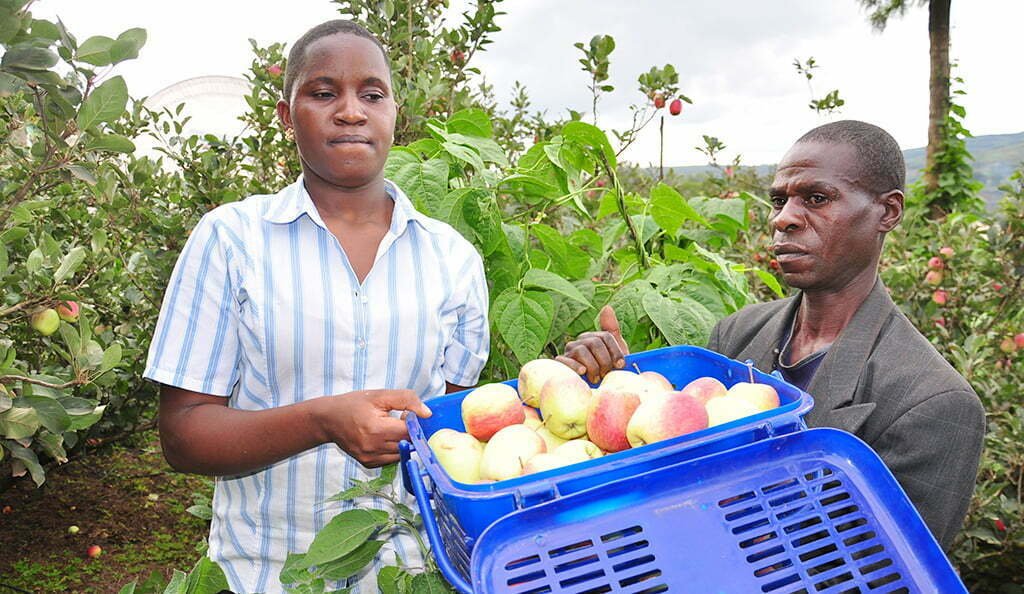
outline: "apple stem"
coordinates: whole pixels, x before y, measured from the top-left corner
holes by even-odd
[[[641,371],[637,364],[634,362],[630,363],[638,374],[642,372]]]
[[[752,362],[748,362],[747,364],[750,383],[756,383],[753,371],[753,366]]]

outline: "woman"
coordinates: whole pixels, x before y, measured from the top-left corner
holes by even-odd
[[[303,177],[275,195],[260,195],[210,211],[194,229],[179,259],[166,292],[145,375],[161,384],[160,431],[166,459],[177,470],[217,476],[209,556],[223,567],[234,592],[280,592],[278,575],[288,553],[304,552],[315,534],[341,507],[321,504],[326,498],[347,487],[350,479],[367,479],[378,474],[367,469],[397,461],[397,443],[408,435],[395,410],[430,416],[422,399],[475,384],[488,355],[487,293],[481,259],[472,246],[447,225],[418,214],[402,191],[382,177],[397,114],[387,57],[378,39],[349,21],[328,21],[306,32],[290,51],[285,77],[285,95],[276,108],[282,125],[294,136],[302,165]],[[411,540],[392,538],[391,546],[406,564],[416,566],[419,556]],[[355,591],[377,592],[370,574]]]

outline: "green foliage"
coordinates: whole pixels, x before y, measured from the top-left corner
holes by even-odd
[[[135,311],[132,304],[142,296],[125,270],[124,252],[132,249],[135,233],[149,232],[148,227],[109,223],[123,218],[126,208],[124,154],[133,152],[132,132],[126,124],[128,97],[125,81],[105,67],[136,57],[147,36],[141,29],[129,29],[114,39],[97,35],[80,43],[61,23],[32,18],[24,2],[6,3],[2,9],[6,15],[0,38],[4,51],[0,64],[0,180],[0,291],[4,295],[0,308],[0,459],[9,456],[10,469],[16,476],[28,473],[37,484],[44,482],[43,460],[67,461],[68,449],[79,446],[81,435],[97,423],[115,394],[139,381],[122,361],[139,360],[135,323],[151,328],[145,307]],[[32,314],[61,306],[66,300],[80,303],[82,311],[75,321],[62,321],[53,336],[33,332],[29,324]]]
[[[975,178],[971,164],[973,158],[966,146],[966,139],[972,136],[963,124],[966,114],[964,107],[956,102],[956,97],[966,94],[962,89],[954,89],[949,100],[949,111],[944,122],[942,130],[943,141],[935,154],[934,166],[925,172],[937,172],[937,188],[929,192],[922,181],[912,190],[911,197],[913,204],[926,208],[933,217],[955,212],[979,213],[984,210],[985,204],[980,194],[983,184]],[[956,77],[955,81],[962,84],[963,80]]]
[[[981,398],[988,415],[988,428],[977,486],[965,526],[951,554],[971,592],[997,592],[1007,584],[1018,583],[1024,572],[1024,498],[1024,412],[1019,395],[1024,376],[1024,350],[1003,351],[1024,327],[1024,174],[1018,170],[997,213],[953,213],[941,221],[931,221],[921,213],[909,213],[901,229],[891,234],[882,274],[896,302],[946,359],[970,382]],[[923,281],[932,257],[942,259],[941,278],[936,286]],[[935,291],[944,291],[948,297],[942,306],[933,299]],[[940,255],[940,248],[950,248],[949,256]]]
[[[845,100],[840,97],[838,89],[834,89],[821,98],[816,99],[811,81],[814,77],[813,70],[819,67],[813,56],[802,62],[796,57],[793,64],[798,74],[802,75],[807,82],[808,88],[811,98],[808,106],[819,115],[823,114],[830,115],[838,111],[845,104]]]
[[[477,0],[461,15],[462,19],[456,26],[449,27],[441,16],[448,3],[442,0],[333,0],[342,15],[357,20],[378,37],[387,49],[391,65],[394,94],[401,107],[395,131],[396,144],[406,144],[425,134],[424,126],[429,117],[449,115],[457,111],[479,105],[466,82],[470,74],[478,74],[479,70],[469,65],[475,55],[491,43],[493,34],[501,30],[494,20],[503,13],[496,9],[501,0]]]

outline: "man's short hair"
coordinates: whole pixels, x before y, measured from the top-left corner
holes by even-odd
[[[388,54],[379,39],[358,23],[347,20],[337,19],[324,22],[310,29],[297,40],[289,52],[286,66],[284,84],[284,100],[290,101],[297,74],[301,71],[304,66],[306,58],[306,51],[309,45],[322,38],[337,34],[349,34],[369,39],[379,48],[390,71],[390,60]]]
[[[848,145],[854,148],[858,156],[861,179],[861,185],[867,190],[877,194],[883,194],[893,190],[905,191],[906,169],[903,154],[898,144],[892,136],[880,127],[864,122],[853,120],[842,120],[818,126],[800,137],[797,143],[808,142],[816,142]]]

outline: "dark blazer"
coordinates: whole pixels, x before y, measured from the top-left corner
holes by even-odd
[[[943,548],[948,548],[963,522],[972,495],[983,444],[986,415],[974,390],[897,308],[879,279],[863,304],[828,351],[807,390],[814,398],[814,406],[805,419],[810,427],[835,427],[857,435],[877,452],[900,483]],[[771,371],[774,367],[776,350],[801,299],[799,295],[773,302],[751,305],[720,321],[712,331],[708,348],[738,360],[752,359],[760,370]]]

